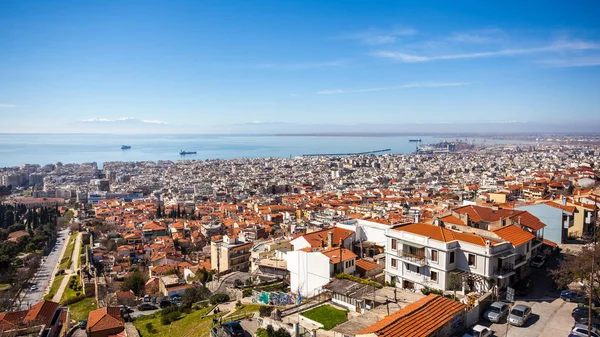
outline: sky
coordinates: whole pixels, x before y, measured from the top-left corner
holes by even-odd
[[[158,132],[227,130],[227,126],[295,124],[352,125],[440,124],[467,123],[497,123],[510,129],[511,123],[539,123],[579,125],[600,125],[600,1],[359,1],[355,0],[217,1],[53,1],[5,0],[0,2],[0,125],[5,125],[1,132]]]

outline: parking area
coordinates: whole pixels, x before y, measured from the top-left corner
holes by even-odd
[[[571,316],[571,312],[578,305],[574,303],[566,302],[559,298],[560,292],[556,287],[548,271],[551,268],[555,267],[559,262],[554,259],[549,259],[547,265],[541,268],[531,268],[529,277],[534,281],[531,293],[523,297],[517,297],[514,304],[524,304],[532,308],[532,315],[525,326],[521,327],[509,326],[504,319],[501,324],[493,324],[486,320],[482,319],[477,323],[489,327],[493,331],[495,336],[525,337],[544,336],[568,336],[574,324],[574,320]]]

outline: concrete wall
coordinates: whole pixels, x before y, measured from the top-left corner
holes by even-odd
[[[321,288],[330,281],[331,273],[330,261],[328,257],[318,252],[291,251],[287,253],[287,268],[290,273],[290,290],[295,293],[299,291],[302,296],[312,296],[318,293]]]
[[[528,206],[520,207],[517,209],[527,211],[540,219],[542,223],[546,224],[546,226],[543,230],[543,237],[556,243],[563,243],[563,241],[567,239],[567,229],[563,229],[562,216],[563,212],[561,209],[543,204],[537,204]]]

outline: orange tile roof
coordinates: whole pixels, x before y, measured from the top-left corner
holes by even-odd
[[[328,233],[331,232],[333,233],[333,245],[334,247],[339,245],[340,240],[344,240],[351,236],[354,232],[354,231],[347,229],[336,227],[308,233],[301,236],[314,248],[323,247],[327,246]]]
[[[529,232],[522,229],[514,225],[509,225],[490,230],[504,240],[510,242],[515,246],[521,245],[535,238],[535,236]]]
[[[547,201],[543,203],[545,204],[552,207],[558,208],[570,213],[577,213],[578,211],[576,207],[574,206],[568,206],[564,205],[551,201]]]
[[[521,225],[531,229],[535,231],[537,231],[545,227],[546,227],[546,225],[540,221],[540,219],[530,213],[526,211],[524,211],[510,218],[514,221],[518,223],[520,222]]]
[[[372,270],[377,268],[380,267],[377,263],[367,260],[363,259],[359,259],[355,261],[356,267],[366,271]]]
[[[10,312],[0,313],[0,331],[4,331],[14,329],[18,327],[23,321],[28,312],[27,310],[22,310],[24,311]]]
[[[41,301],[32,306],[29,310],[23,321],[25,323],[33,321],[40,321],[47,325],[49,324],[59,305],[58,303],[50,301]]]
[[[509,209],[496,209],[489,207],[483,207],[475,205],[469,205],[454,209],[454,212],[464,214],[466,213],[473,222],[479,222],[483,221],[490,222],[495,222],[513,216],[517,212],[522,212]]]
[[[441,218],[440,220],[445,223],[460,225],[464,226],[466,225],[463,221],[456,217],[452,215],[451,215]]]
[[[124,323],[121,317],[120,312],[120,308],[116,307],[105,307],[90,312],[88,316],[88,320],[86,330],[90,332],[95,332],[107,330],[122,327],[124,328]]]
[[[359,331],[356,335],[374,334],[379,337],[417,337],[428,336],[435,332],[450,321],[457,314],[465,309],[465,305],[461,303],[438,295],[431,294],[411,304],[365,329]]]
[[[543,243],[549,246],[554,248],[559,246],[558,245],[554,242],[546,239],[543,239]]]
[[[354,259],[358,256],[351,251],[345,248],[332,248],[330,249],[321,251],[321,253],[329,258],[331,262],[335,264],[339,263],[343,261],[347,261],[353,259]],[[340,255],[340,250],[341,252],[341,258]]]
[[[394,228],[393,230],[404,231],[423,236],[425,236],[437,241],[444,242],[460,241],[482,246],[486,246],[486,239],[476,235],[454,231],[448,229],[443,227],[422,223],[415,223]]]

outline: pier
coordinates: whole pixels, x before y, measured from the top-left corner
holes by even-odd
[[[320,156],[345,156],[360,155],[373,154],[385,152],[389,152],[392,150],[390,149],[380,149],[382,150],[377,150],[364,152],[346,153],[342,153],[322,154],[306,154],[302,155],[303,157]]]

